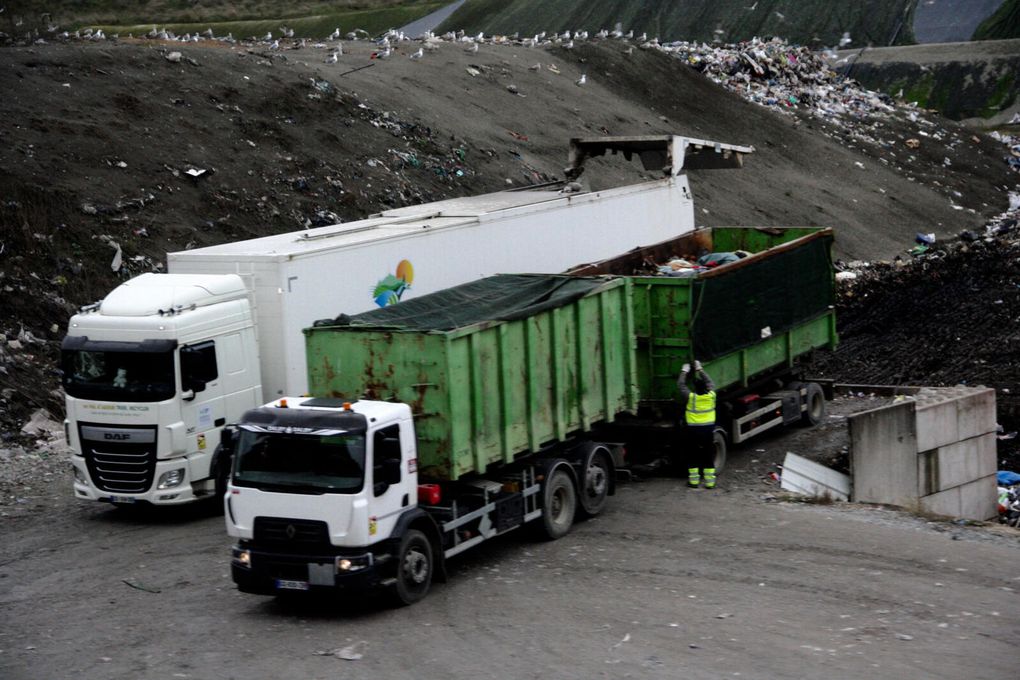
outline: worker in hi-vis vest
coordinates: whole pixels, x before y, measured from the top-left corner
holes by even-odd
[[[691,367],[686,362],[682,367],[677,383],[680,394],[680,403],[685,406],[685,423],[687,435],[688,484],[689,488],[698,488],[703,478],[705,488],[714,488],[716,483],[714,434],[716,418],[716,395],[713,381],[702,368],[700,361],[694,361],[695,374],[693,391],[687,387],[687,378]]]

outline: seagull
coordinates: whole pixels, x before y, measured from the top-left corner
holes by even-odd
[[[270,45],[270,49],[279,49],[279,40],[274,40]]]
[[[574,46],[574,41],[570,40],[563,46],[567,49],[572,49]]]
[[[417,51],[409,55],[409,58],[413,60],[421,59],[424,55],[424,51],[421,47]]]
[[[270,32],[266,32],[268,33],[264,36],[263,40],[268,41],[272,40],[273,38],[272,33]]]
[[[338,61],[338,52],[331,52],[325,60],[325,63],[330,64],[336,64]]]
[[[384,50],[375,52],[372,53],[370,59],[385,59],[389,57],[391,53],[391,48],[387,46]]]
[[[529,67],[530,72],[531,71],[539,71],[541,68],[541,63],[537,63]]]
[[[575,83],[578,86],[582,86],[586,84],[586,74],[582,74],[580,77]]]
[[[340,35],[340,28],[338,27],[329,35],[328,39],[331,40],[335,40],[339,39]]]
[[[845,32],[839,41],[839,47],[842,48],[848,46],[852,41],[849,32]]]
[[[467,48],[464,52],[472,53],[476,53],[479,51],[479,47],[477,42],[473,43],[472,43],[471,47]]]

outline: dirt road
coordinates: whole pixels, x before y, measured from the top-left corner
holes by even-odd
[[[734,471],[716,491],[687,491],[677,479],[657,478],[623,485],[604,516],[579,525],[566,538],[547,544],[510,536],[454,562],[451,577],[419,605],[394,611],[371,602],[298,604],[236,593],[229,578],[228,546],[221,518],[207,511],[136,516],[103,506],[74,504],[63,480],[54,480],[52,506],[3,520],[0,574],[0,677],[10,680],[46,678],[144,679],[149,678],[691,678],[1015,678],[1020,634],[1020,540],[997,529],[938,524],[883,510],[768,502],[768,486],[735,473],[750,463],[746,452],[730,459]]]

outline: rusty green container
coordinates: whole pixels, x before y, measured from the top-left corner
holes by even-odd
[[[820,227],[718,227],[702,229],[610,259],[580,267],[570,273],[581,275],[630,275],[639,393],[642,405],[668,405],[677,399],[676,378],[683,364],[701,360],[722,396],[748,386],[758,377],[792,368],[799,358],[817,349],[834,349],[837,343],[834,272],[831,257],[833,230]],[[740,251],[745,258],[689,278],[632,275],[650,262],[664,263],[677,256],[692,260],[702,253],[730,253]]]
[[[319,325],[305,330],[309,385],[311,395],[400,401],[411,405],[417,432],[419,467],[426,477],[457,479],[518,458],[590,429],[595,423],[612,421],[619,413],[637,409],[635,348],[630,287],[626,278],[600,278],[585,294],[567,303],[510,320],[484,320],[448,330],[398,328],[384,322],[373,325]],[[420,302],[427,309],[429,295],[398,304],[404,310]]]

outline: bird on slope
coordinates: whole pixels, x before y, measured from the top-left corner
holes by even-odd
[[[587,83],[586,74],[582,74],[579,79],[575,81],[575,84],[579,86],[583,86]]]
[[[409,59],[416,60],[420,59],[424,56],[424,52],[423,48],[419,48],[417,51],[409,55]]]

